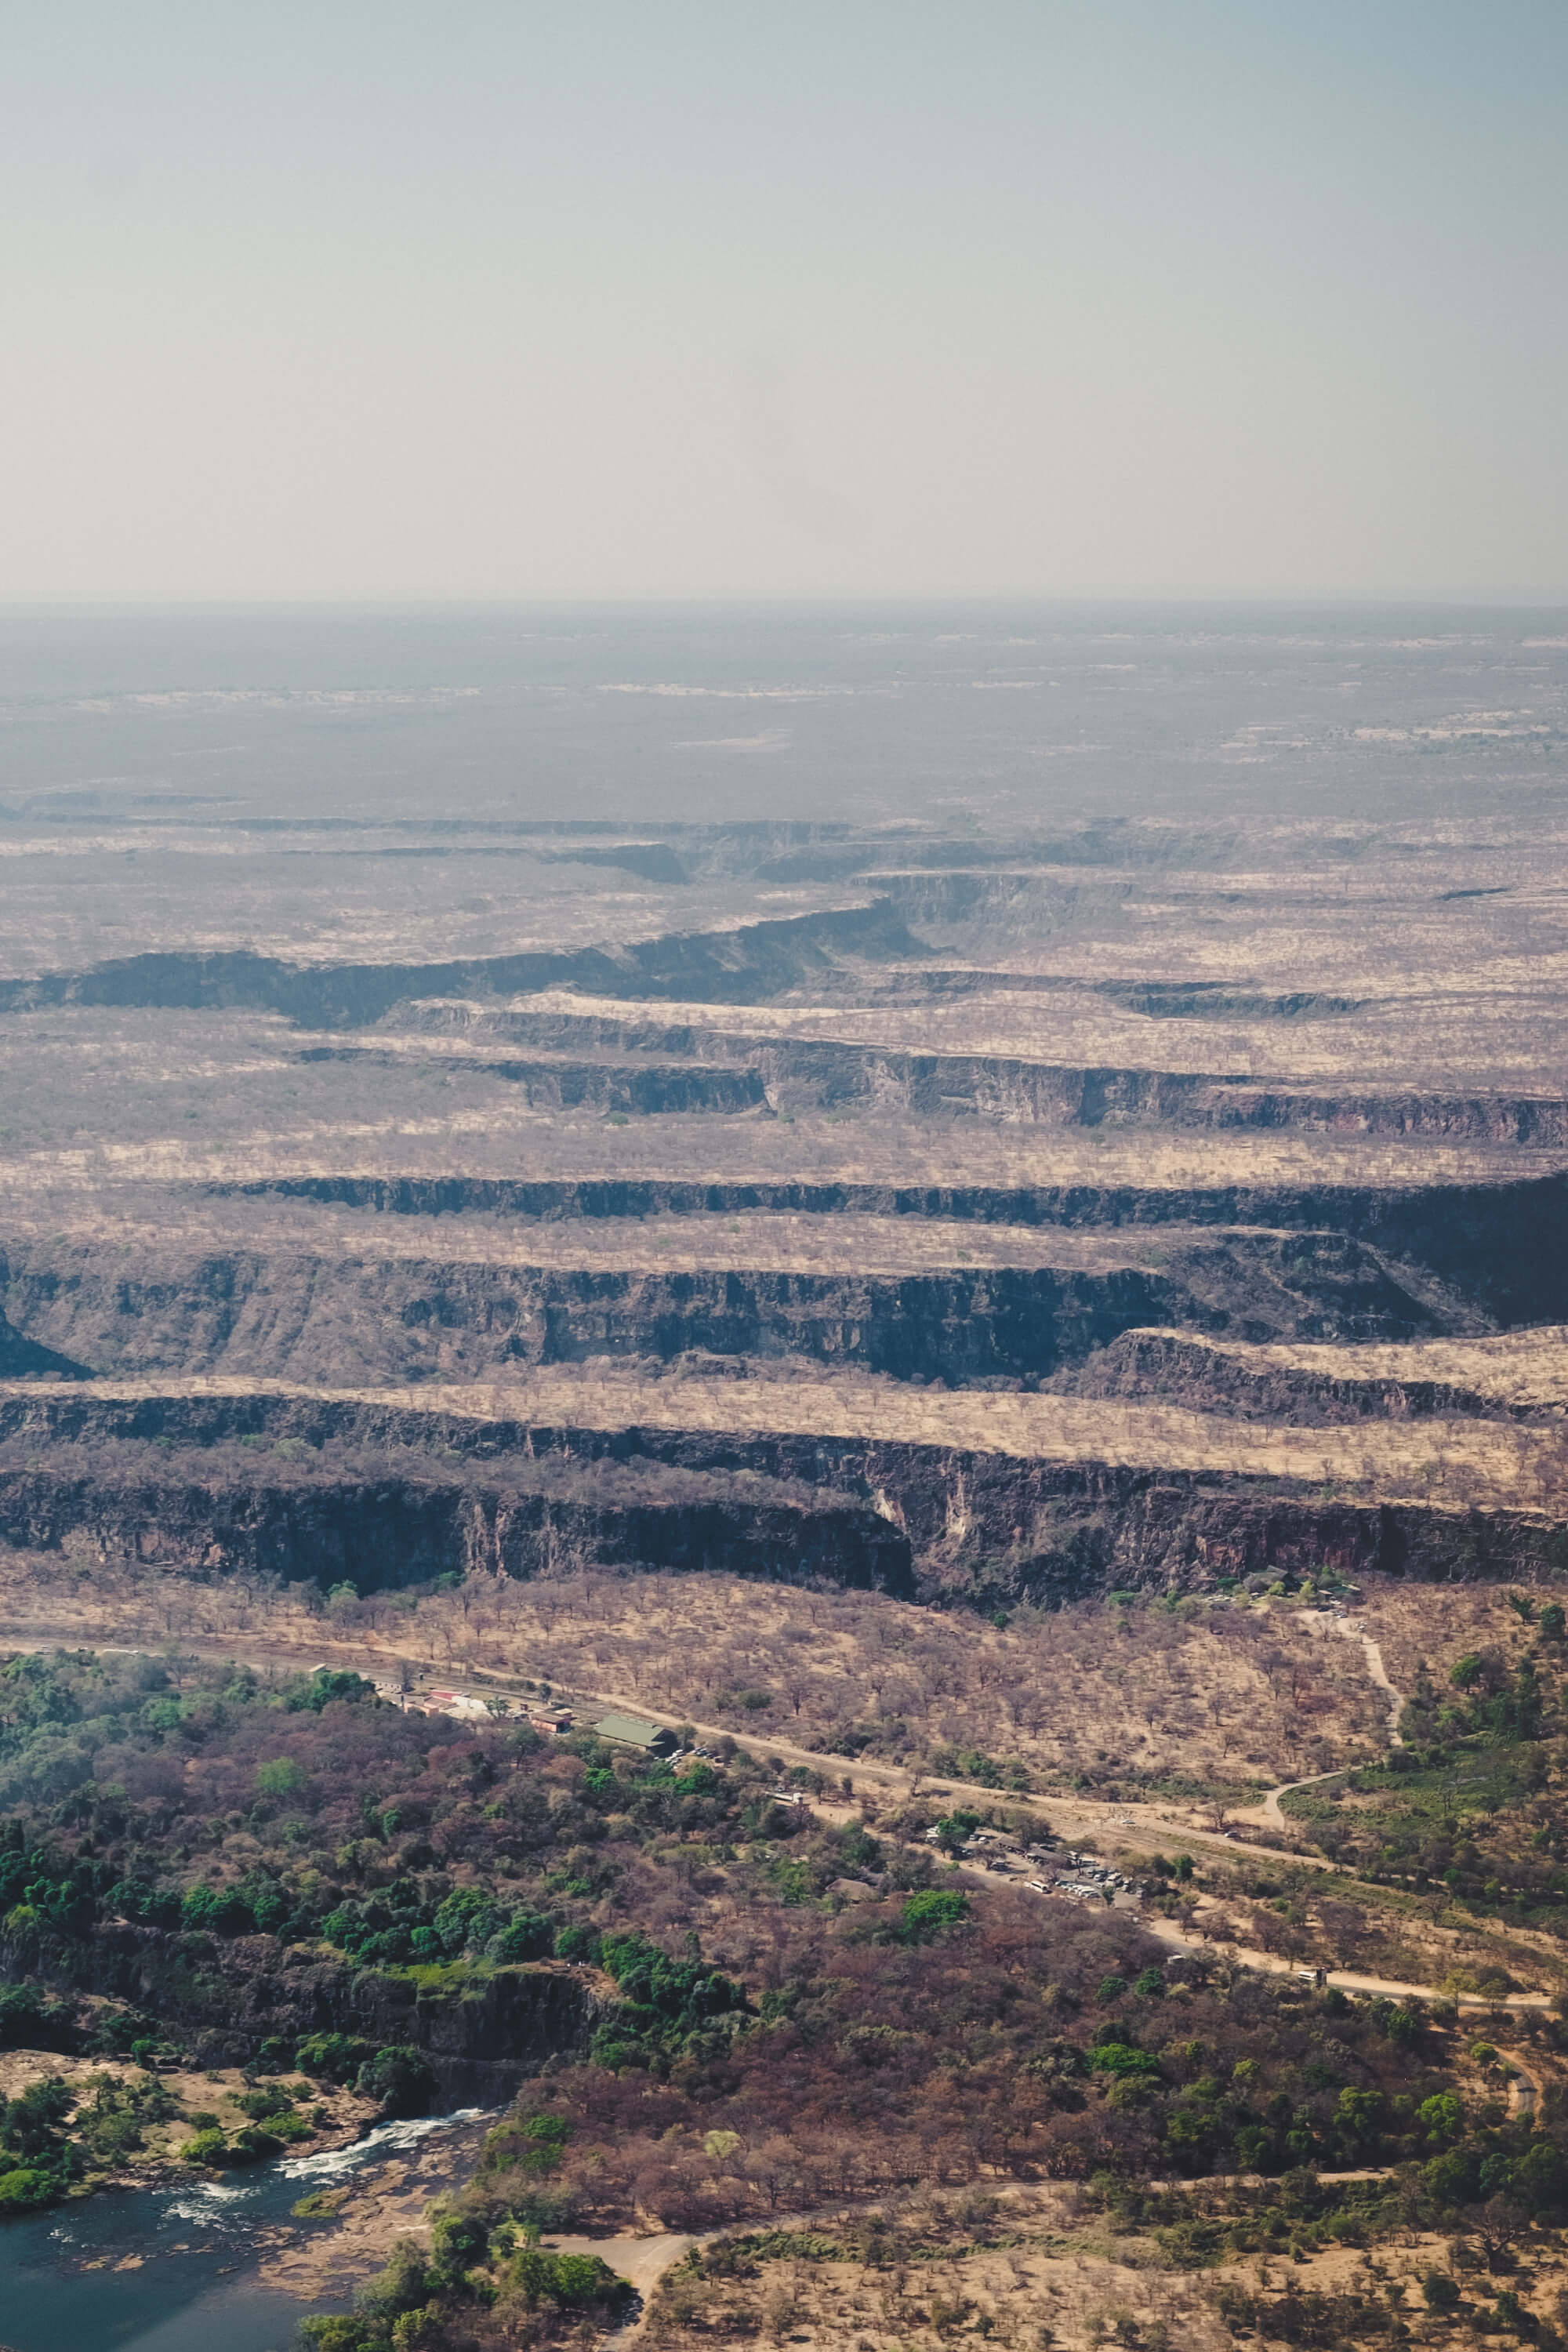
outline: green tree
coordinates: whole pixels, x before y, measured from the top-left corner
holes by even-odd
[[[911,1945],[929,1942],[968,1918],[970,1907],[968,1895],[954,1890],[925,1888],[910,1895],[903,1905],[899,1931],[901,1940]]]

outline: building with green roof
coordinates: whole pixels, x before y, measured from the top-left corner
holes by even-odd
[[[594,1735],[609,1742],[626,1745],[664,1756],[672,1753],[679,1746],[678,1735],[667,1727],[656,1726],[626,1714],[612,1711],[591,1726]]]

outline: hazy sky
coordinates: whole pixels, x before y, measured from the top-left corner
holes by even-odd
[[[0,211],[5,222],[0,596],[575,596],[1031,592],[1553,593],[1568,586],[1568,10],[1560,0],[11,0],[0,8]]]

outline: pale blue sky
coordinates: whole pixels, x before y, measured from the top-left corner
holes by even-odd
[[[5,223],[1,596],[557,596],[1026,593],[1552,594],[1567,587],[1568,9],[1512,0],[1250,0],[743,5],[514,5],[32,0],[0,9],[0,211]]]

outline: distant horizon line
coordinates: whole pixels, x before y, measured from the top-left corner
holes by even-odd
[[[1238,605],[1280,609],[1374,609],[1417,606],[1454,611],[1568,609],[1568,585],[1551,589],[1319,591],[1209,590],[962,591],[778,593],[482,594],[184,595],[92,593],[49,595],[0,593],[0,614],[142,613],[557,611],[819,611],[824,609],[995,607],[1208,609]]]

